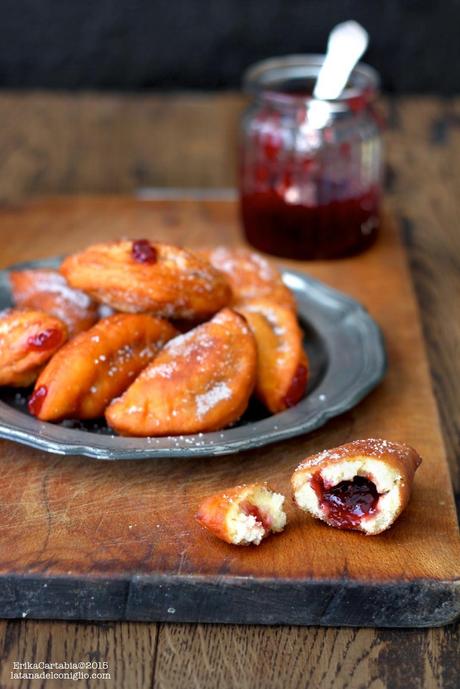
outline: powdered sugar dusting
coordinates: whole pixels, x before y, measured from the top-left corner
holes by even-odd
[[[196,396],[196,410],[199,417],[201,418],[217,405],[220,402],[230,398],[232,394],[231,390],[226,383],[220,382],[216,384],[209,390],[205,393]]]

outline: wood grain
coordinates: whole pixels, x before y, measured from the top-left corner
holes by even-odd
[[[2,660],[0,670],[0,687],[21,686],[36,688],[44,686],[48,689],[60,689],[66,685],[79,688],[103,689],[109,687],[129,687],[133,689],[152,686],[154,674],[154,661],[157,644],[157,626],[132,623],[104,624],[63,623],[30,621],[30,622],[3,623],[0,636],[0,646]],[[82,672],[106,674],[110,677],[70,680],[57,679],[21,681],[10,679],[14,661],[23,661],[52,663],[63,662],[84,663],[106,661],[108,665],[107,669],[83,669]]]
[[[243,102],[239,96],[203,95],[199,126],[210,135],[200,138],[200,149],[189,136],[189,95],[135,97],[114,95],[7,94],[0,94],[1,133],[0,138],[0,196],[5,201],[13,201],[32,194],[91,191],[127,191],[146,185],[199,186],[219,186],[231,184],[234,177],[232,164],[236,123]],[[386,134],[388,169],[387,202],[404,221],[403,226],[424,328],[437,400],[440,407],[445,440],[455,486],[460,489],[459,475],[460,441],[460,389],[455,383],[460,374],[460,319],[451,316],[460,287],[455,262],[460,254],[460,237],[457,228],[460,211],[460,198],[457,192],[460,170],[460,98],[449,101],[433,98],[405,98],[388,101],[388,130]],[[220,686],[230,688],[246,681],[246,674],[256,682],[263,676],[267,689],[288,688],[292,674],[292,656],[287,660],[273,649],[306,648],[312,689],[334,687],[385,687],[391,689],[457,689],[459,626],[423,631],[396,631],[223,627],[201,627],[210,633],[199,636],[195,625],[161,625],[160,639],[168,629],[182,640],[168,666],[165,647],[158,655],[156,687],[183,686],[180,677],[198,677],[193,686],[209,689],[216,686],[215,676],[222,664],[229,668]],[[17,636],[10,631],[21,627],[26,641],[27,658],[43,659],[36,646],[37,628],[42,638],[49,639],[49,630],[66,638],[70,624],[30,622],[5,622],[13,653]],[[357,657],[356,663],[339,663],[329,684],[319,684],[321,659],[333,658],[337,648],[347,649],[347,655]],[[125,626],[135,629],[122,650],[117,646],[117,666],[126,665],[123,659],[133,655],[152,625],[132,625]],[[123,132],[140,122],[149,139],[155,142],[153,157],[145,157],[142,147],[130,148],[131,135]],[[145,102],[163,101],[164,112],[161,137],[157,137],[156,121],[144,117]],[[109,649],[114,641],[106,626],[80,624],[77,628],[81,645],[86,646],[87,630],[96,628],[101,639],[107,638]],[[372,673],[366,661],[369,648],[376,649],[381,662]],[[174,107],[181,111],[180,126],[168,127],[168,112]],[[262,664],[266,648],[274,650],[268,661],[274,666],[271,676]],[[127,121],[120,116],[124,101],[131,101],[132,118]],[[126,687],[128,682],[118,674],[105,686]],[[429,216],[418,209],[425,196],[429,198]],[[150,686],[134,681],[135,669],[130,664],[131,687]],[[155,175],[157,150],[163,163]],[[3,251],[6,241],[0,230],[0,246]],[[225,126],[215,125],[223,115]],[[109,156],[109,148],[118,152]]]
[[[156,620],[346,624],[381,626],[420,626],[452,621],[460,609],[456,578],[460,579],[459,540],[452,494],[414,299],[402,251],[392,222],[385,222],[377,245],[363,255],[337,262],[288,263],[359,299],[383,328],[390,363],[383,383],[360,405],[313,434],[235,456],[196,459],[101,463],[75,457],[54,457],[5,441],[1,442],[0,505],[4,537],[0,543],[0,575],[7,588],[0,601],[3,616]],[[306,455],[357,438],[374,436],[403,441],[415,446],[425,460],[418,474],[414,496],[402,519],[385,535],[372,539],[328,528],[288,505],[289,527],[283,537],[269,539],[261,548],[236,550],[199,529],[192,517],[203,497],[242,482],[267,480],[288,496],[291,471]],[[0,213],[0,225],[11,239],[1,259],[6,263],[70,252],[92,242],[117,237],[150,237],[195,247],[222,241],[229,245],[240,241],[236,203],[215,201],[139,201],[125,198],[84,197],[30,202]],[[27,481],[16,482],[17,473],[27,476]]]

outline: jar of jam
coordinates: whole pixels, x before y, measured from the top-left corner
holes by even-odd
[[[242,118],[239,174],[241,214],[244,231],[250,244],[267,253],[295,259],[320,259],[337,258],[353,254],[369,246],[375,239],[379,223],[379,206],[381,193],[382,145],[379,121],[374,110],[374,102],[378,89],[378,74],[367,65],[359,64],[352,73],[346,88],[338,99],[326,101],[314,99],[312,93],[324,57],[319,55],[281,57],[260,62],[247,71],[244,81],[245,88],[254,98]]]

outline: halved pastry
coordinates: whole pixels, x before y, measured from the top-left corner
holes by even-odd
[[[50,361],[37,380],[34,392],[29,402],[29,411],[42,420],[53,421],[68,418],[88,419],[100,417],[111,400],[122,393],[158,352],[161,348],[177,331],[166,321],[148,315],[116,314],[100,321],[90,329],[79,334],[67,343]]]
[[[277,413],[297,404],[304,395],[308,377],[308,361],[303,346],[303,336],[296,317],[292,310],[269,299],[257,299],[237,308],[246,318],[255,336],[258,352],[258,362],[255,392],[257,396],[272,413]]]
[[[134,382],[120,399],[115,399],[106,411],[106,418],[110,426],[122,435],[141,436],[157,436],[187,434],[219,430],[238,420],[245,410],[254,386],[256,370],[256,346],[254,338],[244,318],[230,309],[224,309],[211,320],[170,341],[153,361]]]
[[[122,312],[150,312],[160,317],[183,319],[204,319],[211,316],[229,303],[231,298],[231,290],[224,276],[203,259],[181,248],[165,244],[152,243],[145,239],[133,241],[124,240],[94,245],[79,253],[68,257],[61,266],[61,272],[72,286],[90,293],[97,300]]]
[[[69,337],[89,328],[98,320],[98,305],[84,292],[71,288],[65,279],[59,272],[49,269],[35,269],[31,270],[12,271],[9,276],[13,300],[17,306],[38,309],[57,317],[67,325]]]
[[[416,451],[408,445],[379,439],[355,440],[348,444],[321,452],[308,458],[299,465],[292,476],[292,485],[296,504],[303,510],[337,528],[361,531],[367,535],[380,534],[391,526],[408,504],[415,472],[422,460]]]
[[[247,485],[242,485],[234,487],[205,499],[200,506],[195,519],[216,536],[230,544],[241,545],[259,545],[264,538],[271,534],[283,531],[286,524],[286,515],[283,509],[284,496],[274,492],[264,484],[258,483]]]
[[[67,338],[67,328],[59,319],[41,311],[26,309],[8,309],[0,313],[0,385],[6,385],[18,387],[25,387],[34,382],[41,369],[57,350],[63,345]]]
[[[269,298],[278,303],[285,306],[295,312],[296,307],[293,295],[283,282],[280,273],[273,264],[260,254],[243,247],[233,247],[219,246],[212,249],[204,249],[198,252],[227,277],[233,293],[233,305],[238,305],[252,299]]]

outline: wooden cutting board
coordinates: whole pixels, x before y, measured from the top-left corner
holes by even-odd
[[[343,261],[290,264],[361,300],[383,329],[389,356],[389,371],[383,383],[359,406],[309,436],[238,455],[204,459],[104,462],[83,458],[54,456],[5,441],[0,442],[0,616],[67,619],[145,620],[379,626],[435,626],[453,621],[460,613],[460,542],[450,481],[415,300],[404,254],[394,224],[387,219],[379,242],[364,255]],[[390,531],[375,538],[331,529],[296,510],[288,497],[288,526],[284,534],[272,537],[259,547],[237,548],[218,541],[194,523],[193,516],[202,497],[240,482],[267,480],[278,490],[289,495],[289,477],[299,461],[312,452],[370,435],[414,444],[425,460],[417,475],[413,498],[406,512]],[[0,266],[70,252],[96,241],[122,236],[166,240],[192,246],[215,243],[235,244],[240,240],[236,208],[232,201],[187,200],[149,201],[110,197],[43,200],[0,211]]]

